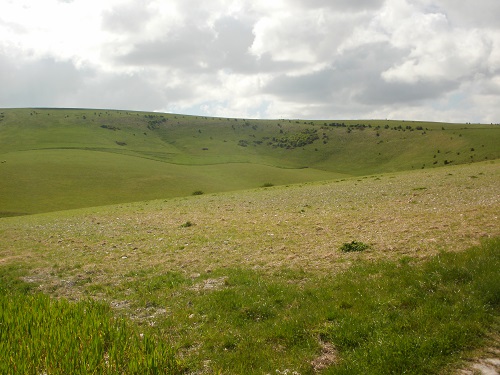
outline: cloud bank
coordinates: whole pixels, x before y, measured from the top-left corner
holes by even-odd
[[[471,2],[451,0],[279,0],[275,1],[221,0],[202,2],[191,0],[107,0],[0,0],[0,107],[81,107],[173,112],[199,115],[265,118],[351,119],[380,118],[468,122],[500,123],[500,24],[496,18],[500,11],[500,2],[493,0]]]

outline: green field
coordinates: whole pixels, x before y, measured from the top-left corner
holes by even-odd
[[[195,191],[210,193],[254,188],[267,184],[280,185],[337,178],[468,163],[500,158],[500,126],[390,121],[321,121],[224,119],[169,114],[91,110],[18,109],[0,109],[0,191],[0,216],[10,216],[117,203],[186,196]]]
[[[0,179],[0,334],[0,372],[7,374],[301,374],[445,374],[469,367],[500,349],[500,255],[499,126],[383,121],[324,121],[220,119],[120,111],[19,109],[0,111]]]

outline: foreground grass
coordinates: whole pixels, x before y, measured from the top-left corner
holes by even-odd
[[[174,374],[183,372],[182,364],[176,359],[173,350],[164,337],[160,340],[155,336],[141,334],[128,322],[115,316],[108,305],[90,300],[71,303],[66,300],[55,300],[41,293],[30,294],[31,286],[13,277],[19,273],[15,267],[1,267],[0,272],[0,373],[5,374],[144,374]]]
[[[27,295],[27,289],[2,293],[0,356],[2,373],[164,373],[190,372],[240,374],[284,373],[311,374],[317,372],[328,374],[437,374],[469,351],[483,344],[485,335],[497,319],[500,305],[500,239],[494,239],[462,253],[442,253],[424,262],[416,262],[410,258],[401,258],[396,261],[362,262],[340,274],[322,276],[283,269],[266,275],[256,271],[237,269],[216,271],[208,278],[193,280],[171,273],[156,275],[129,275],[127,294],[133,305],[149,309],[149,321],[139,320],[135,329],[112,315],[109,308],[101,303],[56,301],[40,295]],[[140,339],[138,327],[147,335]],[[180,348],[175,355],[171,344]],[[186,367],[181,367],[179,358],[183,358]]]
[[[111,315],[95,313],[95,320],[126,321],[131,343],[135,334],[163,342],[172,360],[188,373],[266,374],[301,373],[438,373],[483,343],[485,333],[498,326],[499,206],[498,185],[500,169],[497,162],[490,162],[285,187],[268,187],[240,193],[208,194],[183,198],[0,219],[0,268],[2,289],[23,295],[35,290],[65,302],[47,302],[44,309],[92,309],[89,299],[111,307]],[[343,244],[368,244],[362,251],[342,252]],[[7,303],[29,315],[29,309],[23,309],[24,296]],[[76,333],[67,335],[78,343]],[[48,321],[39,327],[52,327]]]
[[[54,301],[43,295],[27,296],[0,296],[1,315],[0,322],[2,329],[0,336],[0,373],[5,374],[119,374],[173,374],[182,372],[182,366],[176,359],[172,349],[165,341],[141,335],[122,321],[116,320],[113,316],[108,305],[90,302],[83,302],[72,304],[64,300]]]

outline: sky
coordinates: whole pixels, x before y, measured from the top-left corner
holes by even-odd
[[[100,108],[166,112],[219,117],[329,119],[384,119],[500,123],[500,0],[209,0],[0,0],[0,107],[41,107]]]

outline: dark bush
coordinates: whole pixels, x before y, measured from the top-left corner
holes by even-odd
[[[366,244],[362,242],[353,241],[349,243],[344,243],[339,249],[343,252],[358,252],[363,251],[369,248],[369,245]]]

